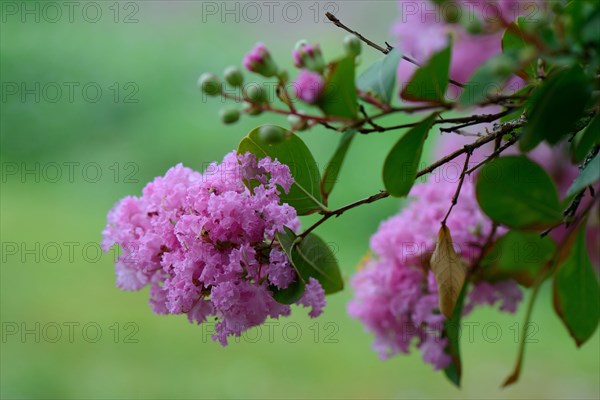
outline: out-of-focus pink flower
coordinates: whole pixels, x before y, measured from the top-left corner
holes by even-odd
[[[434,275],[427,267],[435,245],[440,223],[447,211],[458,182],[458,175],[435,175],[426,183],[415,185],[410,195],[414,200],[398,214],[383,222],[371,239],[371,248],[375,254],[355,276],[352,280],[354,296],[348,307],[349,314],[363,323],[366,329],[375,335],[374,348],[383,359],[399,353],[409,353],[411,344],[416,343],[425,361],[437,369],[445,368],[451,361],[450,357],[445,351],[447,340],[441,336],[445,319],[438,309],[438,291]],[[491,223],[479,209],[475,196],[473,182],[465,179],[459,200],[448,220],[447,224],[452,233],[455,251],[467,263],[471,263],[480,256],[480,247],[485,241],[491,230]],[[485,282],[475,282],[465,305],[464,314],[468,313],[475,305],[501,303],[500,310],[513,312],[522,296],[516,282],[508,280],[492,284]]]
[[[540,16],[544,9],[544,0],[527,0],[523,1],[511,0],[484,0],[475,2],[467,0],[451,1],[437,8],[432,1],[415,1],[399,0],[400,17],[393,26],[392,33],[396,38],[400,50],[420,63],[426,62],[434,53],[443,49],[451,40],[453,45],[450,69],[450,77],[460,82],[466,82],[477,68],[494,56],[501,53],[501,42],[504,24],[514,21],[518,16],[526,14]],[[398,80],[401,88],[407,85],[417,67],[403,59],[398,66]],[[462,25],[445,21],[453,14],[458,12],[462,18],[470,23],[480,25],[483,32],[477,34],[471,33]],[[448,89],[458,91],[457,87]]]
[[[309,104],[313,104],[316,103],[323,92],[324,88],[324,82],[323,78],[320,74],[306,70],[301,70],[293,84],[293,86],[296,96],[301,100]]]

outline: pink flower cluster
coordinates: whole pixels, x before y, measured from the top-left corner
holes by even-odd
[[[442,369],[449,365],[451,358],[445,351],[447,339],[442,337],[444,317],[438,310],[438,291],[434,275],[427,266],[434,249],[441,220],[447,211],[458,182],[433,179],[426,183],[415,185],[410,193],[414,200],[397,215],[382,223],[378,231],[371,239],[371,249],[375,254],[353,278],[352,283],[355,295],[348,308],[349,314],[363,323],[366,329],[375,335],[374,348],[383,359],[399,353],[408,353],[413,343],[418,347],[424,360],[436,369]],[[446,223],[451,231],[456,252],[466,263],[472,263],[479,255],[480,250],[478,246],[484,243],[491,230],[491,223],[478,207],[472,182],[465,179],[458,203]],[[475,305],[500,303],[501,310],[514,312],[523,295],[514,281],[508,280],[492,284],[485,282],[475,282],[466,299],[462,314],[470,312]]]
[[[202,174],[180,165],[171,168],[164,177],[158,177],[144,188],[142,197],[125,197],[109,212],[107,225],[103,232],[103,247],[105,251],[117,244],[124,250],[116,264],[117,286],[124,290],[138,290],[149,285],[151,307],[157,314],[186,314],[190,322],[203,323],[210,315],[218,318],[215,339],[226,345],[228,335],[240,335],[244,330],[263,323],[267,317],[276,318],[289,315],[291,307],[274,301],[272,288],[285,289],[298,278],[287,257],[275,240],[275,235],[286,226],[293,230],[299,229],[299,221],[293,207],[280,203],[280,190],[288,191],[293,182],[288,166],[266,157],[258,161],[250,152],[242,156],[232,152],[226,156],[221,164],[214,163]],[[306,291],[297,304],[312,308],[310,314],[313,318],[320,314],[325,303],[323,290],[317,280],[311,279],[306,286]],[[252,191],[245,186],[244,182],[252,182]]]
[[[452,38],[453,46],[450,70],[450,77],[461,82],[466,82],[475,70],[492,57],[501,53],[501,41],[504,27],[521,15],[527,15],[530,21],[541,16],[544,8],[544,0],[482,0],[478,1],[460,0],[449,2],[440,7],[436,7],[433,1],[408,1],[398,0],[401,16],[392,28],[393,35],[398,38],[399,49],[405,54],[414,58],[419,62],[425,62],[436,52],[448,45],[448,37]],[[416,69],[415,65],[401,60],[398,71],[398,79],[401,84],[406,84]],[[459,15],[464,21],[481,26],[482,33],[472,34],[461,24],[447,22],[448,17]]]

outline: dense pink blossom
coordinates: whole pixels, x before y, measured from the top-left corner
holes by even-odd
[[[240,157],[233,152],[226,156],[221,164],[214,163],[202,174],[180,165],[171,168],[164,177],[158,177],[144,188],[142,197],[125,197],[109,212],[107,225],[103,233],[103,247],[106,251],[116,243],[124,250],[116,263],[117,285],[123,290],[138,290],[149,284],[152,310],[160,314],[186,314],[190,322],[203,323],[210,315],[218,318],[215,337],[225,346],[228,335],[240,335],[244,330],[264,322],[267,317],[276,318],[290,314],[290,307],[275,301],[270,287],[286,288],[299,277],[274,238],[286,226],[294,230],[299,229],[299,222],[294,208],[280,201],[281,191],[288,191],[293,182],[288,166],[267,158],[258,161],[250,152]],[[311,279],[304,296],[297,303],[311,308],[310,317],[317,317],[325,304],[324,293],[318,282]],[[244,184],[244,180],[256,182],[251,192]]]
[[[383,222],[371,239],[371,248],[374,255],[356,275],[352,280],[355,296],[348,308],[349,314],[363,323],[366,329],[375,335],[374,348],[383,359],[399,353],[408,353],[413,343],[419,348],[425,361],[437,369],[445,368],[451,360],[445,349],[448,340],[442,337],[444,317],[438,310],[438,291],[434,275],[427,266],[435,245],[441,221],[447,211],[458,180],[442,179],[433,175],[428,182],[415,185],[410,194],[412,201],[398,214]],[[485,241],[491,230],[491,222],[483,214],[476,202],[473,182],[465,180],[458,203],[446,223],[451,231],[456,252],[467,264],[471,263],[480,255],[480,247]],[[501,303],[501,310],[513,312],[522,295],[515,281],[508,280],[492,284],[485,282],[475,282],[466,300],[464,313],[469,312],[476,305]]]
[[[301,100],[309,104],[315,104],[323,92],[324,88],[324,82],[323,78],[320,74],[306,70],[301,70],[295,81],[293,82],[293,86],[296,96]]]

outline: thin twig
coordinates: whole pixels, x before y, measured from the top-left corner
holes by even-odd
[[[470,144],[466,145],[452,153],[431,164],[427,167],[421,170],[416,173],[415,180],[422,176],[430,173],[441,166],[464,154],[471,153],[476,149],[500,137],[525,124],[525,119],[520,119],[515,121],[511,121],[506,123],[497,125],[495,131],[485,136]],[[322,211],[322,218],[309,227],[299,236],[304,237],[333,216],[337,217],[349,210],[362,205],[372,203],[390,196],[387,191],[381,191],[376,194],[334,210]]]
[[[459,182],[455,193],[452,199],[451,204],[444,218],[441,222],[442,226],[446,226],[446,223],[449,216],[455,205],[457,204],[458,200],[468,168],[469,163],[473,150],[469,150],[471,151],[466,152],[466,156],[462,172],[461,173]]]
[[[386,48],[383,47],[368,39],[358,32],[348,27],[344,24],[334,15],[326,11],[326,16],[333,24],[342,29],[358,37],[362,41],[371,47],[381,52],[386,55],[393,50],[393,47],[386,42]],[[408,56],[402,55],[401,58],[410,63],[419,67],[422,65],[419,62]],[[463,88],[466,86],[459,82],[449,78],[449,82],[456,86]]]

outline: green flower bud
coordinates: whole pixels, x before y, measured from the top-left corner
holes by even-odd
[[[260,115],[263,111],[260,106],[255,106],[257,105],[248,102],[244,102],[244,107],[243,111],[249,115],[254,116]]]
[[[303,131],[307,129],[308,125],[306,119],[303,118],[297,115],[291,114],[287,117],[288,121],[288,122],[293,130],[298,131]]]
[[[346,54],[351,55],[357,56],[361,54],[362,45],[360,40],[357,36],[353,35],[347,35],[344,39],[343,43]]]
[[[267,95],[264,89],[261,85],[255,83],[247,86],[245,90],[246,97],[250,102],[260,104],[267,102]]]
[[[265,125],[259,128],[259,136],[261,140],[268,144],[275,144],[279,143],[283,141],[285,137],[285,132],[282,128],[272,125]]]
[[[234,108],[225,108],[220,110],[220,117],[221,121],[225,124],[230,124],[234,123],[238,121],[240,117],[240,111]]]
[[[234,87],[237,87],[242,86],[244,79],[241,71],[237,67],[232,66],[228,67],[224,70],[224,77],[227,83]]]
[[[222,93],[222,84],[218,77],[211,73],[203,73],[199,78],[197,84],[200,90],[206,94],[210,96],[216,96]]]
[[[278,79],[285,83],[289,81],[289,74],[287,70],[284,70],[282,69],[278,71]]]

